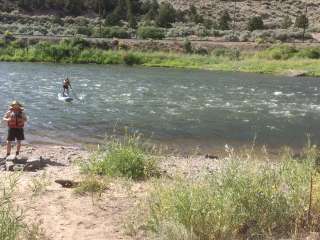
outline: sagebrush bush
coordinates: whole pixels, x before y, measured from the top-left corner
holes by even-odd
[[[141,141],[140,135],[134,134],[132,135],[126,134],[122,139],[114,138],[108,141],[104,147],[94,154],[91,157],[90,161],[81,166],[84,172],[97,174],[99,175],[116,176],[125,177],[136,180],[142,179],[153,176],[158,175],[158,170],[157,159],[149,153],[147,149]]]

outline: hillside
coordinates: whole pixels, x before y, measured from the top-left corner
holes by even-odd
[[[254,1],[252,0],[246,1],[241,0],[236,2],[236,21],[242,25],[247,21],[249,16],[262,16],[266,25],[272,28],[279,28],[285,16],[290,16],[293,22],[297,15],[304,14],[307,1],[308,10],[307,14],[309,19],[309,23],[310,27],[320,27],[320,17],[319,13],[320,9],[320,0],[314,0],[309,1],[305,0],[266,0]],[[227,10],[232,16],[234,9],[234,2],[230,1],[216,0],[201,0],[197,1],[193,0],[172,0],[170,1],[176,8],[183,9],[188,9],[192,5],[196,6],[201,14],[206,17],[216,19],[223,11]]]

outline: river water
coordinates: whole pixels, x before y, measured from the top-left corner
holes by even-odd
[[[310,134],[314,143],[320,143],[320,80],[315,78],[298,78],[278,77],[266,75],[157,68],[87,65],[68,65],[21,63],[0,63],[0,111],[4,113],[8,107],[8,103],[15,99],[22,101],[30,120],[25,131],[29,142],[55,143],[59,142],[78,143],[96,143],[115,130],[121,131],[126,125],[131,130],[140,132],[156,141],[188,146],[220,146],[236,144],[247,144],[255,140],[256,144],[264,144],[274,147],[285,145],[299,147],[306,143],[306,135]],[[72,104],[59,101],[58,95],[61,90],[61,84],[65,76],[70,76],[73,87],[73,95],[75,100]],[[0,128],[0,137],[5,138],[6,126],[3,122]]]

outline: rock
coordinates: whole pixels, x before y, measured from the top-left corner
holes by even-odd
[[[290,77],[300,77],[307,76],[308,72],[307,71],[299,70],[291,70],[289,71],[288,71],[286,75]]]
[[[80,183],[70,180],[56,180],[54,181],[62,186],[62,187],[67,188],[74,188],[78,186],[79,184]]]
[[[7,160],[6,165],[6,171],[14,171],[14,163],[12,162],[8,162]]]
[[[210,159],[219,159],[219,157],[215,155],[210,154],[206,154],[205,157],[205,158]]]

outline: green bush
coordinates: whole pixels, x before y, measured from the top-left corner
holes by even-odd
[[[123,55],[123,62],[127,65],[131,66],[136,64],[139,65],[137,64],[142,64],[142,58],[136,54],[129,52],[125,52]]]
[[[269,59],[280,60],[285,60],[294,57],[297,52],[298,52],[296,48],[290,46],[284,45],[280,45],[278,46],[274,46],[267,49],[259,53],[258,54],[258,55]]]
[[[112,27],[102,28],[102,36],[106,38],[117,38],[124,39],[129,38],[131,37],[129,31],[128,33],[128,29],[120,27],[114,26],[116,27]]]
[[[200,239],[204,240],[215,239],[270,239],[290,236],[300,231],[305,231],[307,214],[309,207],[310,177],[314,167],[309,158],[298,162],[290,157],[275,165],[266,164],[236,159],[231,159],[220,170],[216,170],[213,174],[203,179],[195,180],[178,179],[173,182],[160,182],[156,184],[149,200],[149,226],[160,235],[170,235],[172,240],[181,239],[174,229],[177,229],[186,236],[182,239]],[[315,216],[315,221],[310,224],[314,227],[318,227],[319,221]],[[318,216],[320,209],[313,207],[313,215]],[[314,199],[315,204],[320,199]]]
[[[295,23],[295,27],[300,28],[304,28],[308,27],[309,23],[309,21],[306,15],[302,14],[303,15],[298,15],[296,18]]]
[[[8,176],[6,180],[1,179],[0,205],[0,239],[7,240],[16,240],[22,232],[25,226],[22,222],[22,216],[17,213],[15,208],[13,205],[13,196],[12,196],[18,180],[16,176]]]
[[[260,30],[261,30],[265,27],[264,26],[263,20],[261,16],[254,16],[249,19],[248,25],[247,27],[249,31]]]
[[[92,34],[93,33],[91,28],[89,27],[81,26],[77,28],[77,34],[88,36],[91,36]]]
[[[85,173],[86,172],[102,175],[113,176],[127,177],[135,180],[142,179],[153,176],[158,174],[158,168],[156,159],[150,155],[146,149],[141,142],[140,136],[136,135],[126,135],[123,139],[119,139],[115,138],[111,139],[111,141],[107,143],[104,149],[102,149],[92,156],[89,162],[81,166]]]
[[[297,57],[313,59],[319,59],[320,57],[320,48],[306,48],[299,50],[299,52],[297,53]]]
[[[161,39],[165,38],[165,36],[164,32],[162,28],[153,27],[149,26],[151,27],[140,27],[138,30],[137,34],[139,38],[144,39],[157,39],[161,40]]]

